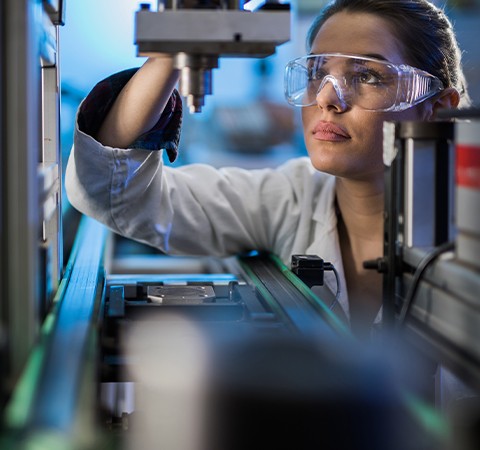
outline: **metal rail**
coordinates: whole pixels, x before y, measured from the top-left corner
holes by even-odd
[[[27,448],[36,439],[44,440],[49,435],[58,444],[48,448],[69,449],[74,447],[73,434],[79,430],[75,427],[81,413],[80,404],[87,409],[86,415],[91,414],[96,393],[92,388],[96,383],[95,363],[96,357],[97,322],[105,284],[104,261],[104,251],[108,232],[103,226],[91,219],[83,216],[72,253],[53,308],[44,322],[39,342],[31,354],[26,367],[6,409],[5,422],[7,431],[5,441],[0,443],[0,448]],[[90,398],[81,395],[85,388]]]

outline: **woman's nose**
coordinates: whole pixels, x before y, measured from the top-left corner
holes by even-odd
[[[323,79],[318,89],[316,97],[317,106],[322,109],[336,109],[340,112],[344,111],[347,107],[343,92],[338,81],[334,76],[330,75],[326,75]]]

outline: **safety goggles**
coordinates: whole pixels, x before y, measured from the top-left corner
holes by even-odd
[[[304,56],[293,60],[287,64],[285,74],[285,97],[291,105],[305,107],[317,104],[317,96],[327,83],[331,83],[342,106],[357,106],[365,110],[376,111],[401,111],[418,104],[444,89],[442,82],[434,76],[424,71],[404,64],[396,65],[386,61],[368,57],[359,56],[336,53],[329,53]]]

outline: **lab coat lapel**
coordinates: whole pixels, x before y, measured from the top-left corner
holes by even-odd
[[[349,318],[349,309],[348,296],[344,271],[337,229],[337,218],[334,205],[335,197],[335,178],[328,179],[324,188],[321,192],[312,218],[316,222],[313,242],[307,249],[307,254],[315,254],[322,258],[324,261],[332,263],[338,272],[340,284],[341,293],[338,301],[344,312],[346,317]],[[337,283],[333,272],[329,271],[325,272],[324,281],[325,286],[335,295],[337,291]]]

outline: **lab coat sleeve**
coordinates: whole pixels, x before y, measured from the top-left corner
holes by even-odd
[[[71,204],[82,213],[93,217],[120,234],[158,248],[167,253],[178,254],[229,256],[243,251],[254,250],[272,250],[278,235],[291,236],[295,235],[301,208],[298,178],[306,176],[298,169],[292,179],[290,168],[278,169],[246,170],[238,168],[216,169],[207,165],[198,164],[172,168],[163,164],[161,151],[151,151],[139,149],[117,149],[103,146],[90,136],[77,129],[75,133],[74,147],[69,158],[66,175],[66,191]]]
[[[79,130],[90,136],[95,137],[100,127],[119,94],[138,69],[134,68],[115,73],[97,83],[80,105],[76,120]],[[174,90],[156,124],[149,130],[130,143],[129,148],[133,148],[153,150],[165,149],[171,163],[176,159],[182,121],[182,102],[178,91]]]

